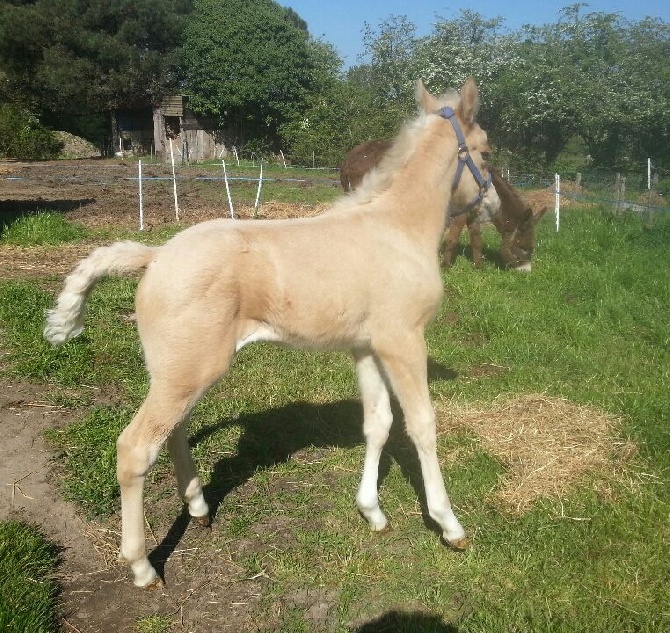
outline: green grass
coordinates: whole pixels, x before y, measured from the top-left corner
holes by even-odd
[[[670,492],[666,482],[670,469],[670,331],[667,326],[670,297],[667,269],[670,217],[659,216],[652,228],[635,215],[614,217],[603,210],[572,209],[563,213],[560,233],[548,218],[539,227],[537,254],[531,275],[499,270],[489,262],[479,271],[461,256],[444,277],[446,299],[427,335],[431,364],[431,392],[434,400],[487,404],[499,396],[541,393],[602,410],[622,418],[621,435],[638,443],[639,453],[631,467],[635,488],[614,482],[608,495],[599,493],[588,478],[563,500],[543,499],[523,516],[507,515],[489,500],[506,468],[467,432],[440,436],[439,449],[448,489],[475,546],[461,556],[443,547],[423,518],[417,492],[421,480],[415,452],[397,423],[382,459],[381,498],[394,530],[373,535],[352,507],[364,453],[353,365],[345,354],[306,353],[261,344],[241,350],[229,375],[197,407],[191,422],[191,446],[209,498],[220,502],[208,557],[241,539],[254,541],[253,551],[236,551],[234,561],[249,577],[262,572],[272,578],[260,604],[269,611],[278,604],[284,606],[277,631],[311,630],[305,609],[286,598],[299,589],[334,593],[336,604],[325,630],[346,631],[346,623],[376,619],[398,631],[440,630],[447,621],[463,632],[554,631],[670,631],[667,595]],[[44,381],[80,403],[79,420],[50,436],[60,456],[65,494],[91,514],[104,516],[119,506],[113,465],[115,437],[142,399],[147,386],[134,325],[122,317],[132,310],[133,281],[116,280],[103,283],[92,294],[85,335],[55,351],[40,340],[43,312],[52,299],[33,281],[0,282],[0,325],[14,374]],[[147,484],[148,514],[174,485],[168,460],[162,455]],[[89,388],[112,389],[124,406],[82,406]],[[497,249],[498,235],[485,230],[485,246]]]
[[[21,216],[13,221],[0,226],[0,244],[5,244],[19,246],[52,246],[79,240],[85,237],[86,231],[82,226],[67,221],[62,215],[46,212],[39,212],[35,214]]]
[[[0,630],[7,633],[54,633],[59,630],[55,615],[58,588],[52,577],[58,558],[54,546],[47,541],[35,527],[16,521],[0,522],[0,595]]]

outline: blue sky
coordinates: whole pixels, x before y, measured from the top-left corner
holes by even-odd
[[[335,46],[347,67],[356,64],[358,56],[363,52],[361,37],[365,22],[375,27],[384,19],[392,15],[406,15],[417,27],[419,36],[430,33],[436,16],[448,19],[457,17],[461,9],[472,9],[487,18],[500,17],[504,18],[503,26],[513,31],[525,24],[542,24],[555,23],[558,19],[560,9],[575,4],[574,0],[513,0],[490,2],[486,1],[472,2],[462,0],[450,3],[443,0],[277,0],[280,5],[291,7],[306,21],[312,36],[326,40]],[[604,1],[590,0],[582,12],[595,12],[619,13],[624,17],[637,21],[647,16],[658,17],[670,23],[670,0],[614,0]]]

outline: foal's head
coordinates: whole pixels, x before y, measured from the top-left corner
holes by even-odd
[[[491,177],[484,156],[490,151],[486,134],[476,122],[475,118],[479,107],[478,89],[474,80],[470,77],[465,83],[459,95],[453,92],[437,97],[430,95],[421,81],[417,82],[416,91],[416,98],[420,108],[427,114],[435,113],[450,121],[447,133],[456,136],[458,147],[458,163],[452,186],[452,194],[449,207],[450,214],[466,213],[477,208],[484,203],[490,215],[495,215],[499,209],[500,201],[494,187],[491,186]]]

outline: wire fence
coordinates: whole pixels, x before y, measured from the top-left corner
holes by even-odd
[[[151,206],[151,196],[167,196],[169,187],[175,219],[179,220],[182,188],[186,182],[193,184],[208,183],[226,193],[220,196],[223,214],[235,217],[235,204],[253,205],[255,215],[264,201],[264,185],[280,185],[284,187],[309,187],[324,183],[337,189],[339,176],[337,168],[317,170],[269,162],[264,172],[264,162],[253,160],[242,164],[237,160],[229,163],[227,170],[225,161],[214,164],[167,164],[160,162],[128,161],[111,164],[91,161],[87,170],[78,170],[68,165],[68,161],[22,165],[20,171],[0,172],[0,191],[3,181],[18,183],[41,179],[64,192],[71,186],[86,184],[105,186],[122,180],[134,187],[137,195],[139,227],[144,227],[144,208],[147,203]],[[503,171],[512,184],[524,192],[543,190],[554,195],[557,226],[561,203],[567,200],[579,204],[610,207],[615,213],[627,211],[646,213],[649,219],[656,213],[670,211],[667,200],[670,196],[670,172],[654,168],[649,164],[646,174],[642,168],[625,172],[603,169],[592,169],[566,174],[528,173]],[[151,186],[163,181],[166,187]]]

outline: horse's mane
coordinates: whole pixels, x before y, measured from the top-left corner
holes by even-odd
[[[504,216],[509,220],[514,220],[517,224],[528,221],[532,216],[532,210],[530,206],[508,180],[503,177],[501,171],[497,168],[487,165],[488,168],[492,175],[493,184],[501,201],[501,208]]]
[[[369,203],[376,198],[390,187],[396,174],[408,161],[415,151],[421,132],[428,122],[430,113],[425,113],[420,107],[420,112],[415,118],[404,123],[389,149],[384,155],[379,164],[366,173],[358,187],[343,197],[335,208],[342,209]],[[460,99],[458,92],[454,90],[449,90],[437,98],[437,109],[448,106],[456,109]]]

